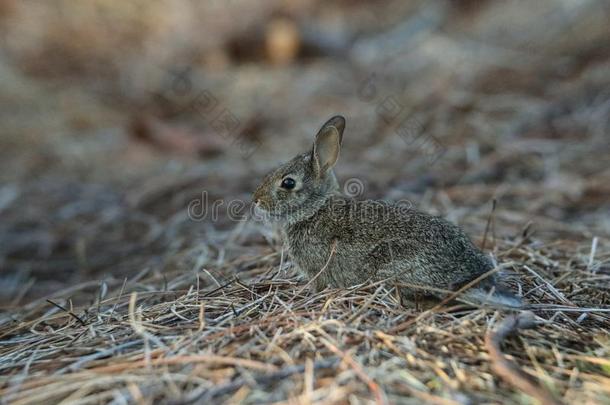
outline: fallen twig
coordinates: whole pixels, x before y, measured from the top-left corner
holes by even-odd
[[[523,312],[518,315],[505,318],[495,330],[489,330],[485,338],[485,345],[490,355],[492,370],[509,384],[540,401],[544,405],[562,405],[563,403],[552,395],[548,390],[532,381],[530,377],[521,371],[517,366],[506,359],[502,352],[500,347],[503,340],[510,335],[516,333],[521,329],[533,328],[535,325],[533,312]]]

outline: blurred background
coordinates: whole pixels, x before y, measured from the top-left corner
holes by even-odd
[[[610,3],[605,0],[471,1],[224,0],[138,0],[122,1],[0,0],[0,304],[6,309],[74,285],[95,291],[101,279],[113,286],[148,275],[167,281],[174,274],[204,268],[221,281],[272,253],[279,264],[278,244],[273,235],[255,223],[232,220],[222,205],[217,217],[189,215],[189,203],[238,199],[246,201],[266,171],[309,147],[317,128],[332,115],[343,114],[348,120],[338,172],[340,183],[357,178],[364,187],[358,198],[408,199],[419,208],[459,222],[479,242],[495,200],[493,237],[510,240],[531,227],[542,244],[565,240],[588,245],[596,236],[603,245],[610,234]]]

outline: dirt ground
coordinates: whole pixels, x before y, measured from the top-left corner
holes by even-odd
[[[0,396],[2,403],[402,403],[610,403],[610,5],[606,0],[474,1],[325,1],[315,0],[255,1],[34,1],[0,0]],[[512,313],[447,303],[428,311],[402,308],[390,286],[374,285],[313,293],[295,270],[275,230],[249,218],[250,195],[268,169],[309,148],[318,126],[335,113],[345,115],[347,123],[337,174],[342,190],[356,197],[403,201],[457,223],[507,271],[512,286],[534,312],[535,326],[503,341],[499,348],[517,368],[505,375],[490,342],[485,342]],[[525,391],[517,376],[535,388]]]

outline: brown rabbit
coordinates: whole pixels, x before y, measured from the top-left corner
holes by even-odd
[[[375,201],[357,201],[340,194],[336,178],[332,170],[338,159],[346,120],[337,115],[324,124],[316,136],[312,150],[301,154],[269,173],[252,196],[256,206],[270,219],[279,221],[287,239],[290,257],[309,280],[315,278],[315,285],[318,290],[328,287],[347,287],[371,281],[385,280],[399,286],[400,297],[412,303],[416,297],[424,296],[442,298],[448,295],[438,290],[456,290],[494,268],[491,259],[474,246],[470,239],[460,228],[444,219],[399,205]],[[517,297],[499,288],[496,276],[490,276],[476,286],[465,291],[459,299],[471,303],[484,303],[507,307],[521,307],[521,302]]]

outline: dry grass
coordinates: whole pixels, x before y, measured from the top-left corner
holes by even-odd
[[[0,181],[0,402],[4,404],[176,403],[535,403],[610,404],[610,102],[610,47],[607,2],[539,0],[526,7],[522,1],[449,2],[384,0],[384,7],[349,1],[167,1],[89,2],[0,0]],[[459,223],[507,271],[510,285],[528,304],[528,311],[519,314],[446,302],[431,308],[406,309],[396,300],[394,286],[378,284],[313,293],[298,275],[274,233],[256,223],[228,221],[225,204],[218,218],[195,221],[187,216],[187,205],[207,192],[210,201],[246,199],[269,168],[302,150],[323,120],[338,112],[349,118],[337,177],[359,179],[365,186],[362,198],[408,199],[420,208]],[[228,137],[213,119],[223,110],[238,118],[241,144]],[[437,140],[444,153],[435,161],[416,139]],[[204,93],[218,102],[213,113],[196,101]],[[259,145],[254,154],[245,157],[244,149]],[[175,74],[190,71],[185,83]]]
[[[483,337],[508,314],[484,308],[475,309],[453,304],[422,312],[401,308],[391,287],[375,285],[312,294],[287,272],[276,251],[249,261],[248,269],[218,287],[205,272],[178,272],[164,280],[157,275],[141,274],[138,280],[110,280],[100,287],[97,301],[90,305],[73,307],[69,298],[82,289],[92,290],[88,283],[34,302],[3,318],[0,359],[2,371],[0,396],[12,404],[128,402],[164,403],[257,402],[329,403],[351,401],[399,402],[407,397],[432,403],[521,402],[525,397],[494,373]],[[534,313],[536,326],[509,340],[502,348],[509,358],[557,399],[565,402],[602,403],[610,394],[610,340],[608,334],[610,307],[598,304],[608,300],[610,252],[599,247],[592,260],[573,244],[542,246],[528,239],[518,242],[502,241],[498,249],[504,263],[516,269],[518,286]],[[227,275],[244,263],[226,263],[217,270]],[[570,271],[559,271],[569,261]]]

